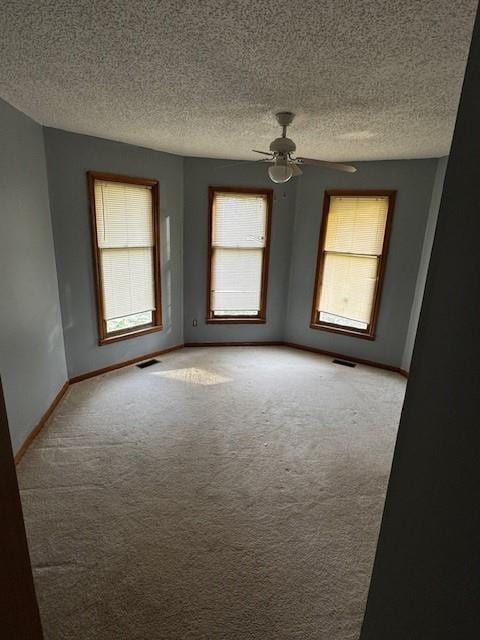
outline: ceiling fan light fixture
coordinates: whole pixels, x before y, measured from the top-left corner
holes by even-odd
[[[278,161],[268,168],[268,173],[271,180],[275,183],[285,183],[290,180],[293,174],[293,170],[286,161]]]
[[[268,170],[268,174],[271,180],[275,183],[285,183],[293,177],[302,176],[302,171],[300,167],[304,165],[315,165],[323,168],[341,171],[349,173],[353,173],[358,170],[355,166],[342,163],[296,156],[296,146],[292,139],[287,137],[287,128],[291,123],[294,117],[293,112],[280,112],[276,114],[277,120],[282,129],[282,135],[276,138],[271,142],[269,151],[251,150],[254,152],[268,157],[256,162],[273,163]],[[364,130],[342,135],[339,137],[355,136],[355,139],[365,138],[375,136],[370,131]]]

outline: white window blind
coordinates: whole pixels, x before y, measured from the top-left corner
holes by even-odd
[[[264,250],[266,245],[267,195],[214,192],[212,208],[212,253],[211,276],[211,312],[216,316],[258,316],[261,306],[262,272]]]
[[[320,321],[366,330],[371,321],[380,261],[384,240],[389,203],[389,196],[331,196],[325,236],[323,270],[317,306]]]
[[[95,203],[97,238],[103,287],[102,293],[104,316],[107,326],[115,326],[113,320],[130,317],[136,322],[138,313],[142,323],[152,318],[152,313],[155,309],[155,292],[153,262],[155,244],[152,213],[152,194],[150,188],[142,185],[95,180]]]

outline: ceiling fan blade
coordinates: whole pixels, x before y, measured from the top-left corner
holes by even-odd
[[[271,152],[260,151],[258,150],[252,149],[253,152],[265,155],[272,156],[273,156],[273,153]]]
[[[293,177],[295,177],[301,175],[303,173],[299,166],[295,163],[291,163],[289,166],[292,168],[293,174],[292,173]]]
[[[322,166],[326,168],[352,173],[356,172],[357,168],[352,165],[342,164],[344,163],[338,163],[307,158],[297,157],[295,160],[301,164]]]
[[[236,166],[247,163],[252,163],[256,164],[261,163],[266,163],[271,162],[274,160],[267,158],[261,158],[263,159],[255,160],[242,160],[235,162],[231,162],[227,164],[221,164],[216,166],[215,168],[217,169],[221,169]]]

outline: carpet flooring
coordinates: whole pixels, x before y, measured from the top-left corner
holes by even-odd
[[[72,385],[60,406],[17,467],[37,592],[47,640],[357,640],[362,620],[405,385],[399,375],[364,366],[349,368],[333,364],[329,358],[282,347],[189,348],[160,357],[161,362],[143,370],[133,366]]]

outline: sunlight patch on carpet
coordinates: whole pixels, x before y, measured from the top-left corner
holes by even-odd
[[[207,370],[193,367],[185,368],[162,371],[152,371],[151,374],[187,383],[207,386],[232,382],[232,378],[225,377]]]

